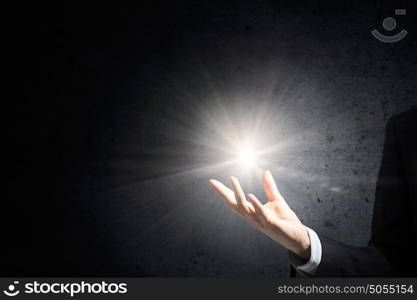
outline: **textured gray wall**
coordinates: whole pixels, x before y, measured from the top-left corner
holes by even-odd
[[[172,35],[169,49],[156,50],[146,63],[137,67],[136,76],[125,83],[119,97],[125,99],[114,112],[112,122],[94,137],[100,146],[94,161],[87,163],[88,170],[74,195],[92,215],[96,229],[94,236],[101,238],[97,244],[104,253],[108,253],[107,261],[113,273],[153,276],[288,276],[289,269],[286,251],[250,226],[229,210],[207,184],[209,177],[226,181],[229,175],[244,176],[232,168],[206,168],[219,160],[218,145],[226,145],[218,130],[229,133],[228,119],[233,126],[244,129],[260,119],[265,146],[279,145],[264,166],[272,171],[284,197],[306,225],[340,241],[355,245],[365,245],[369,237],[376,179],[381,158],[385,123],[390,115],[406,110],[417,103],[416,78],[415,32],[397,44],[384,44],[371,37],[370,31],[379,26],[386,12],[376,5],[365,4],[354,6],[341,4],[328,9],[312,2],[308,5],[276,4],[247,4],[235,5],[202,3],[183,7],[173,12]],[[260,185],[243,181],[250,192],[263,196]],[[398,26],[411,25],[401,19]]]

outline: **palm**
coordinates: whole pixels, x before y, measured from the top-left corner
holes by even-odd
[[[290,208],[279,192],[269,171],[265,171],[263,178],[263,184],[268,200],[264,205],[252,194],[248,195],[250,202],[248,202],[238,181],[235,177],[230,178],[233,187],[233,191],[228,188],[217,180],[210,180],[209,182],[213,187],[224,199],[229,206],[252,225],[288,249],[302,256],[306,256],[306,249],[309,248],[309,240],[307,232],[304,226],[295,214]]]

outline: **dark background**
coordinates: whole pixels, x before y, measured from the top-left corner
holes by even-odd
[[[6,121],[5,158],[6,195],[1,202],[2,221],[1,274],[11,276],[288,276],[288,263],[285,250],[257,232],[227,210],[205,182],[211,177],[226,180],[229,171],[186,173],[210,162],[210,150],[198,139],[209,135],[199,112],[215,114],[219,106],[236,113],[236,108],[252,108],[266,99],[283,119],[272,119],[278,136],[297,136],[296,148],[282,156],[283,163],[293,172],[275,172],[279,186],[290,205],[307,225],[340,241],[363,246],[369,237],[375,182],[380,162],[385,122],[391,115],[417,104],[416,10],[411,6],[412,1],[338,1],[334,3],[318,1],[162,1],[148,1],[134,6],[115,4],[84,4],[36,5],[12,8],[8,31],[12,40],[7,44],[11,54],[3,58],[14,67],[8,75],[13,82],[13,96],[4,100],[3,113]],[[369,34],[373,28],[383,31],[380,23],[388,15],[397,18],[398,27],[410,31],[406,39],[394,44],[382,44]],[[394,8],[407,8],[407,16],[394,16]]]

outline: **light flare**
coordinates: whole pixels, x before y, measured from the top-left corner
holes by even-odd
[[[252,145],[248,144],[243,144],[245,145],[240,146],[238,150],[238,163],[243,167],[247,169],[251,169],[257,166],[258,160],[258,154],[257,152]]]

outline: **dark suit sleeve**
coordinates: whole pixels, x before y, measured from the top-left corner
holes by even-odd
[[[319,234],[322,247],[322,260],[315,275],[323,277],[344,276],[354,277],[359,276],[363,277],[370,276],[378,277],[393,276],[412,276],[416,274],[415,263],[416,257],[412,257],[411,250],[415,242],[410,205],[410,199],[403,167],[403,163],[397,139],[395,118],[389,121],[386,128],[386,134],[383,153],[383,157],[379,174],[376,191],[372,225],[372,233],[368,247],[352,247],[338,242]]]

